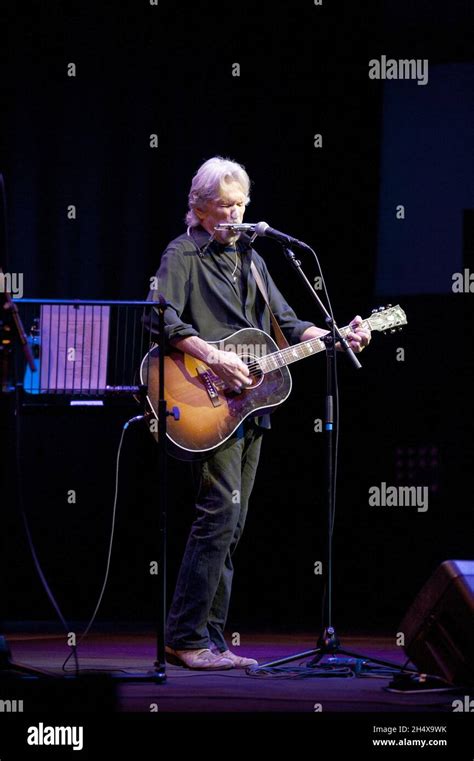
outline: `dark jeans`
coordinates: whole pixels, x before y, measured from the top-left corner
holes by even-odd
[[[250,494],[253,486],[261,448],[262,432],[254,423],[244,422],[230,439],[205,460],[192,464],[196,498],[196,517],[192,525],[180,569],[167,623],[167,644],[175,649],[196,649],[209,647],[213,643],[221,653],[227,649],[224,632],[229,607],[233,574],[232,557],[244,528]]]

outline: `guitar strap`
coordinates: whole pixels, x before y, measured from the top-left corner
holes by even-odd
[[[254,262],[251,261],[250,267],[258,288],[265,302],[270,314],[271,321],[273,328],[276,342],[280,350],[286,348],[290,345],[289,344],[284,335],[280,327],[270,306],[267,289],[259,272]]]

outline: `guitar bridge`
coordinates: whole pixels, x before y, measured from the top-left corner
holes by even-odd
[[[213,381],[209,372],[203,368],[198,367],[197,371],[200,378],[203,383],[212,404],[215,407],[221,406],[222,403],[219,397],[214,381]]]

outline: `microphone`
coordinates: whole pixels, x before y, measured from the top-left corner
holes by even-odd
[[[282,232],[270,227],[267,223],[263,221],[254,226],[254,234],[258,236],[268,237],[277,241],[287,246],[293,245],[304,249],[311,250],[309,246],[303,242]]]
[[[235,223],[220,223],[213,228],[216,230],[231,230],[235,232],[242,232],[250,234],[254,236],[268,237],[277,241],[287,246],[293,245],[306,250],[311,250],[309,246],[303,242],[295,238],[277,230],[269,226],[265,221],[255,223],[245,223],[241,224]]]

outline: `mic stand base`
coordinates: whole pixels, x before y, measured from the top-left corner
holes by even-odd
[[[415,670],[406,668],[398,664],[358,653],[346,649],[340,646],[340,641],[334,627],[327,627],[323,631],[318,640],[316,648],[288,656],[278,660],[259,665],[252,673],[261,669],[275,667],[298,660],[301,660],[313,656],[312,660],[307,664],[307,668],[313,668],[317,666],[325,655],[342,655],[388,667],[393,668],[401,672],[419,673]]]

